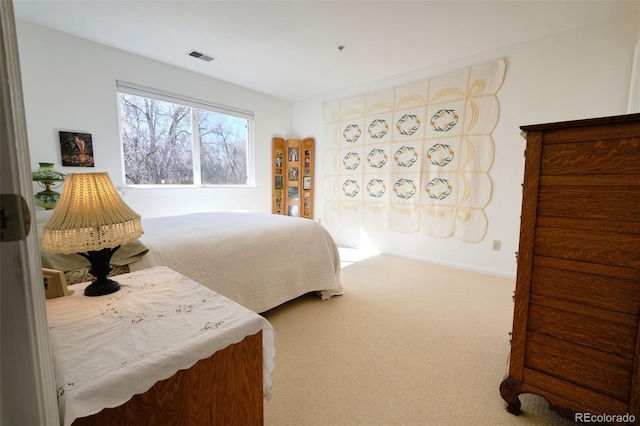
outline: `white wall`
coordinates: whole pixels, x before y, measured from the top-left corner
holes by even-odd
[[[117,187],[123,184],[119,140],[115,80],[122,80],[252,111],[256,118],[256,188],[247,190],[222,189],[164,190],[124,190],[125,201],[143,216],[178,214],[192,211],[240,209],[269,212],[270,208],[271,137],[315,137],[317,146],[316,180],[321,182],[324,125],[322,114],[322,102],[408,83],[501,57],[506,58],[507,68],[504,83],[498,94],[501,110],[500,120],[493,134],[496,148],[495,159],[490,175],[494,185],[492,199],[485,211],[489,219],[487,237],[479,243],[465,243],[454,238],[432,238],[419,233],[405,234],[365,228],[364,232],[382,252],[515,277],[515,257],[518,241],[524,142],[519,130],[520,125],[623,114],[627,108],[634,48],[640,36],[640,13],[619,20],[482,53],[466,58],[293,104],[259,93],[21,21],[17,23],[28,129],[33,169],[40,162],[54,161],[62,172],[79,171],[73,167],[61,167],[58,130],[85,132],[93,134],[96,170],[108,171]],[[327,227],[339,244],[358,246],[362,241],[359,227]],[[316,219],[323,216],[324,194],[316,190]],[[492,240],[502,241],[502,251],[492,251]]]
[[[322,154],[324,127],[322,108],[323,102],[383,89],[431,77],[490,60],[505,57],[507,65],[504,83],[497,95],[502,109],[498,125],[493,134],[495,145],[495,161],[489,173],[494,185],[492,199],[485,210],[489,221],[487,236],[480,243],[465,243],[454,238],[433,238],[419,233],[401,234],[383,230],[364,228],[366,236],[383,252],[508,276],[515,276],[516,268],[515,253],[518,249],[519,224],[525,141],[520,135],[519,126],[533,124],[622,114],[626,113],[629,93],[634,47],[640,36],[640,16],[636,14],[613,22],[572,31],[480,54],[435,68],[419,70],[392,78],[293,104],[293,137],[315,136],[318,153]],[[361,242],[360,227],[327,226],[339,244],[358,246]],[[325,195],[320,191],[316,195],[316,218],[322,218]],[[317,180],[323,177],[321,156],[315,167]],[[492,251],[492,240],[501,240],[501,251]]]
[[[119,132],[116,80],[120,80],[254,112],[255,116],[255,189],[206,188],[182,189],[126,189],[122,191],[124,200],[138,213],[146,217],[186,213],[195,211],[246,210],[270,212],[271,207],[270,164],[272,136],[288,137],[291,129],[291,103],[247,89],[147,59],[23,21],[18,19],[17,28],[31,160],[35,171],[39,162],[54,162],[58,170],[64,173],[95,171],[107,171],[117,188],[124,184]],[[92,133],[95,162],[94,168],[62,167],[58,130]]]

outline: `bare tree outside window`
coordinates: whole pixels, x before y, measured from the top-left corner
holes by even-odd
[[[249,119],[179,104],[124,93],[120,93],[120,109],[126,183],[133,185],[191,185],[195,183],[206,185],[248,185],[248,151]]]
[[[247,120],[242,118],[230,116],[214,112],[199,110],[198,115],[199,120],[201,173],[202,184],[247,184]]]

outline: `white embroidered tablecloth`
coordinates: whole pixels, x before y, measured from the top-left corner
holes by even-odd
[[[121,290],[106,296],[88,297],[82,294],[88,283],[74,285],[75,294],[46,301],[50,333],[54,356],[61,424],[70,425],[75,419],[97,413],[105,408],[122,405],[134,395],[144,393],[158,381],[169,378],[178,371],[192,367],[198,361],[209,357],[214,353],[263,330],[263,356],[264,394],[266,398],[270,396],[275,349],[273,328],[265,318],[166,267],[161,266],[114,277],[121,284]]]

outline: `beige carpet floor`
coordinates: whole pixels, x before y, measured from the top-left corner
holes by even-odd
[[[445,267],[386,255],[377,255],[342,268],[344,295],[325,301],[308,294],[264,314],[276,331],[276,353],[272,400],[265,403],[265,422],[266,426],[357,425],[565,425],[572,424],[549,411],[546,400],[534,395],[522,395],[522,415],[514,417],[505,410],[506,405],[499,393],[499,386],[507,372],[513,305],[514,280]]]

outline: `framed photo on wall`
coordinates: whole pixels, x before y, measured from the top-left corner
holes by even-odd
[[[91,134],[85,133],[79,133],[60,131],[59,133],[62,158],[62,166],[94,167],[94,160],[92,140]]]

